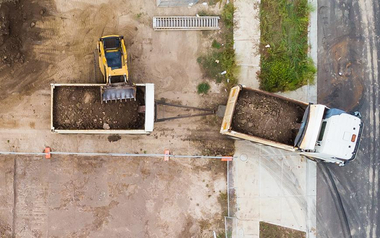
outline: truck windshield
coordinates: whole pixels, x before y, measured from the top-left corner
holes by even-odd
[[[304,115],[303,116],[301,125],[294,142],[294,147],[299,147],[303,138],[305,134],[308,121],[308,119],[310,111],[310,106],[308,106],[305,111]]]
[[[325,130],[327,122],[325,121],[322,122],[322,123],[320,132],[318,137],[318,141],[322,141],[323,139],[323,137]]]

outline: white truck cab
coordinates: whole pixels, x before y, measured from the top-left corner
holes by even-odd
[[[335,163],[341,166],[354,159],[357,151],[363,124],[359,113],[349,114],[339,109],[329,108],[323,105],[314,105],[310,104],[306,110],[304,115],[300,129],[295,140],[294,146],[298,148],[301,152],[301,154],[328,162]]]

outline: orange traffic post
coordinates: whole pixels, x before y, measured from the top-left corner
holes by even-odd
[[[230,156],[226,156],[222,157],[221,161],[231,161],[234,159]]]
[[[170,158],[169,154],[170,156],[170,151],[167,149],[165,149],[164,154],[165,154],[164,159],[164,161],[169,161],[169,156]]]
[[[51,153],[51,148],[50,147],[46,147],[44,151],[45,155],[45,159],[51,159],[51,154],[50,151]]]

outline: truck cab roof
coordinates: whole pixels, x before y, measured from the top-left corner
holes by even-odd
[[[352,115],[338,109],[330,109],[323,105],[309,105],[305,113],[301,127],[294,145],[303,151],[307,151],[324,155],[328,155],[331,157],[346,161],[354,158],[357,150],[362,125],[362,121],[359,117]]]
[[[359,141],[360,134],[362,126],[361,119],[353,115],[346,113],[340,113],[342,114],[332,116],[324,119],[322,123],[321,128],[315,148],[317,153],[328,154],[340,159],[345,160],[349,160],[355,158],[356,151]]]

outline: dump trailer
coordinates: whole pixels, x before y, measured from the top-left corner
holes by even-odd
[[[136,92],[135,98],[131,100],[113,100],[106,103],[102,100],[102,89],[106,84],[51,84],[51,131],[56,133],[65,134],[148,134],[153,131],[155,117],[154,84],[148,83],[144,84],[135,84]]]
[[[235,139],[241,139],[259,143],[295,152],[315,160],[319,160],[331,163],[335,163],[341,166],[354,159],[358,148],[363,125],[362,121],[358,112],[351,114],[335,108],[329,108],[323,105],[317,104],[309,104],[274,94],[246,87],[247,86],[239,85],[231,88],[220,132],[223,134]]]

